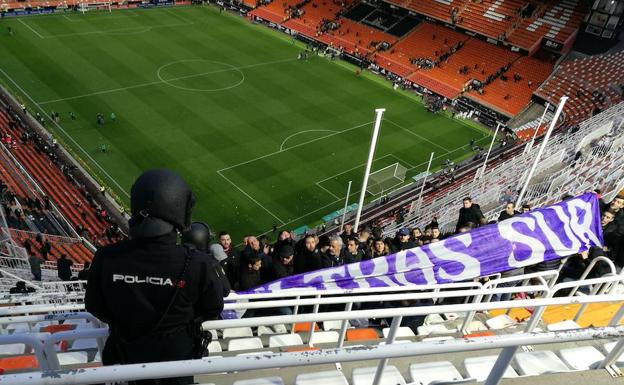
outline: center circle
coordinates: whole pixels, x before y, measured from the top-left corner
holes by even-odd
[[[205,92],[211,92],[228,90],[236,87],[240,85],[244,82],[245,78],[244,74],[241,70],[230,64],[216,61],[201,59],[186,59],[168,63],[160,67],[157,71],[157,76],[160,81],[172,87],[188,91]]]

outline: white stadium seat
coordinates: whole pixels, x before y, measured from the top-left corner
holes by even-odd
[[[352,385],[372,385],[377,368],[377,366],[372,367],[353,368],[352,377]],[[385,367],[379,385],[406,385],[404,378],[396,367],[390,365]]]
[[[575,322],[571,320],[565,320],[567,321],[563,321],[547,325],[547,330],[550,331],[559,331],[570,330],[579,329],[582,327]]]
[[[297,375],[295,381],[295,385],[349,385],[348,381],[342,372],[336,370],[332,371],[314,372],[302,374]]]
[[[428,385],[433,382],[438,381],[458,381],[464,379],[452,363],[448,361],[440,361],[438,362],[433,362],[413,364],[409,365],[409,372],[413,385]]]
[[[26,345],[18,343],[19,344],[8,344],[0,345],[0,355],[19,355],[24,354],[26,347]]]
[[[318,331],[320,332],[315,332],[312,336],[310,341],[312,344],[325,343],[333,343],[338,342],[339,338],[339,333],[336,331]]]
[[[399,327],[397,331],[396,337],[414,337],[416,336],[412,329],[408,327]],[[390,328],[383,328],[382,331],[384,338],[388,338],[389,332],[390,332]]]
[[[489,319],[485,322],[488,328],[495,330],[507,328],[508,327],[517,324],[517,322],[506,314],[503,314]]]
[[[588,370],[593,368],[605,358],[605,356],[592,346],[583,346],[580,347],[564,349],[560,350],[559,355],[569,367],[575,370]]]
[[[464,364],[467,372],[470,377],[475,378],[479,382],[484,381],[488,376],[495,363],[497,356],[483,356],[481,357],[474,357],[468,358],[464,360]],[[519,377],[517,373],[510,365],[504,373],[503,378],[512,378]]]
[[[531,352],[519,352],[515,355],[514,359],[520,375],[524,375],[528,376],[539,375],[550,373],[565,372],[570,370],[559,358],[556,354],[550,351],[535,351]]]
[[[223,339],[232,338],[249,337],[253,337],[253,333],[251,328],[249,327],[241,327],[239,328],[234,328],[224,329],[222,333]]]
[[[270,377],[268,378],[261,378],[235,381],[232,385],[284,385],[284,381],[279,377]]]
[[[84,364],[88,362],[88,353],[79,351],[80,352],[66,352],[57,354],[60,366],[71,365]]]
[[[284,334],[280,335],[276,335],[270,336],[269,341],[269,347],[277,347],[292,346],[303,345],[303,342],[299,334]]]
[[[228,351],[252,350],[258,349],[262,349],[263,345],[261,339],[257,337],[251,337],[253,338],[248,338],[232,339],[228,341]]]

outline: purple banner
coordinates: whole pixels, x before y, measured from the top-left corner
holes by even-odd
[[[403,251],[387,256],[357,263],[305,273],[288,277],[257,287],[249,292],[261,293],[294,288],[305,288],[322,290],[433,284],[463,281],[565,257],[588,249],[592,246],[602,246],[602,234],[598,199],[595,193],[587,193],[578,197],[507,219],[499,223],[480,227],[469,232],[452,236],[442,241]]]

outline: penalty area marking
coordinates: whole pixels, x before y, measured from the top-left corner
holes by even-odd
[[[288,140],[296,136],[304,133],[313,132],[331,132],[335,133],[339,131],[334,130],[324,129],[312,129],[310,130],[306,130],[295,133],[285,138],[280,146],[280,151],[285,151],[284,146]]]
[[[35,34],[41,39],[45,39],[45,37],[43,36],[24,21],[23,22],[22,18],[18,18],[18,22],[19,22],[25,26],[31,31]]]

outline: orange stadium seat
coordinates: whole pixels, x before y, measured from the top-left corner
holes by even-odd
[[[554,66],[551,62],[530,57],[522,57],[513,63],[509,70],[506,74],[507,80],[497,79],[485,87],[482,93],[471,91],[468,96],[474,100],[507,116],[512,117],[521,112],[530,101],[533,93],[548,77],[552,71]],[[516,82],[513,78],[514,73],[521,75],[522,79]]]
[[[624,50],[616,53],[577,59],[562,63],[551,76],[534,94],[556,105],[562,96],[568,96],[569,99],[564,108],[565,120],[570,124],[575,124],[592,116],[595,110],[602,109],[622,101],[622,96],[610,87],[614,84],[624,84],[624,71],[620,70],[624,67]],[[593,91],[598,91],[604,95],[604,103],[593,96]]]
[[[522,48],[529,50],[541,41],[542,36],[559,43],[565,43],[576,31],[582,22],[587,9],[583,2],[574,3],[570,2],[550,2],[552,3],[542,5],[536,13],[536,17],[521,20],[519,24],[507,38],[510,42]]]
[[[438,54],[461,41],[466,41],[469,37],[463,34],[436,24],[428,22],[424,22],[419,25],[409,34],[403,38],[389,50],[376,53],[374,57],[379,66],[395,73],[400,76],[405,77],[417,69],[416,67],[412,65],[410,59],[415,58],[424,58],[435,59],[437,50]]]
[[[357,53],[366,55],[375,50],[374,43],[378,43],[382,41],[386,42],[392,45],[397,41],[396,37],[378,30],[350,20],[343,18],[339,20],[340,28],[336,30],[328,32],[319,36],[318,39],[325,43],[333,46],[337,48],[341,48],[351,53]]]

